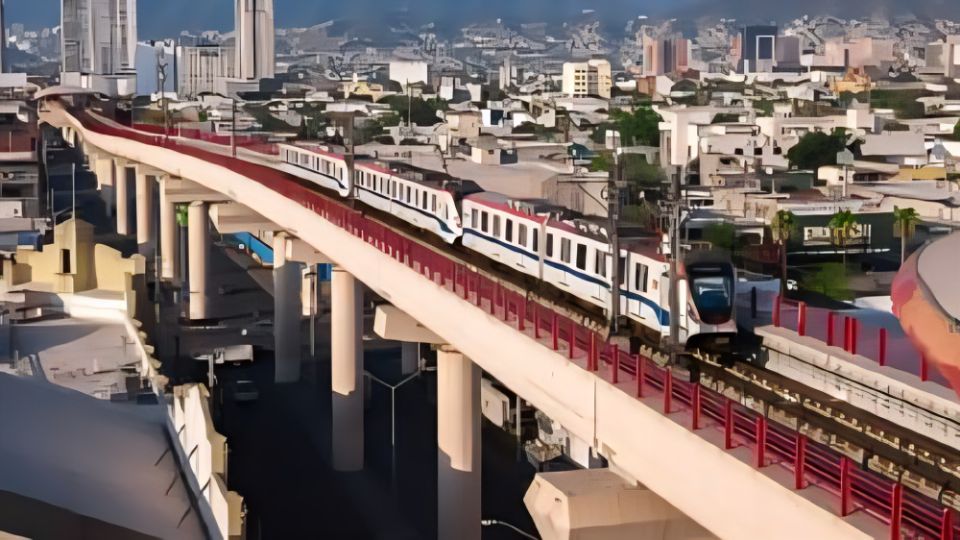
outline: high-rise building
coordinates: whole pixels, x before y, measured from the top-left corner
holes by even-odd
[[[740,58],[741,62],[741,72],[747,73],[764,72],[772,71],[776,61],[776,45],[778,30],[777,26],[747,26],[741,30],[741,38],[740,42],[741,50]]]
[[[63,71],[107,75],[116,74],[133,68],[137,41],[136,0],[62,0],[61,28]]]
[[[642,35],[642,42],[643,49],[642,72],[644,76],[654,76],[672,73],[681,73],[689,69],[689,40],[685,39],[681,33],[659,35]]]
[[[133,73],[137,42],[136,0],[61,0],[61,20],[62,82],[80,85],[109,93],[118,93],[117,82]],[[125,89],[119,88],[120,94]]]
[[[235,66],[234,71],[238,79],[255,80],[275,77],[275,43],[274,12],[272,0],[236,0],[235,25]]]
[[[563,74],[562,85],[563,93],[571,97],[580,97],[595,96],[610,99],[612,90],[612,81],[611,66],[608,60],[593,59],[586,62],[568,62],[563,65]]]

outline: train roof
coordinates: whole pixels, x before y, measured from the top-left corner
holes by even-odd
[[[520,216],[528,218],[542,218],[537,221],[542,221],[547,215],[560,215],[565,209],[544,199],[529,199],[513,198],[503,194],[495,192],[484,191],[470,195],[470,201]]]
[[[368,160],[358,160],[355,165],[358,169],[366,169],[417,183],[424,186],[458,193],[463,196],[484,191],[481,187],[473,181],[456,178],[444,172],[418,167],[402,161]]]
[[[343,153],[339,153],[324,145],[303,143],[294,144],[290,143],[282,143],[281,146],[287,146],[325,156],[340,160],[346,159]]]

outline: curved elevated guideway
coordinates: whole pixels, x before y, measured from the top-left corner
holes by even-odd
[[[716,535],[725,538],[843,538],[898,537],[903,529],[938,535],[943,527],[953,531],[952,513],[889,479],[858,469],[820,434],[807,433],[796,418],[791,429],[767,420],[769,406],[780,401],[771,390],[768,404],[719,393],[732,387],[709,387],[681,380],[648,359],[604,344],[598,334],[544,305],[532,301],[526,292],[464,263],[456,254],[416,241],[415,235],[391,228],[336,198],[308,187],[270,166],[270,159],[256,158],[250,151],[231,158],[230,151],[132,130],[48,98],[41,117],[92,149],[156,170],[167,177],[188,180],[259,212],[289,234],[306,241],[335,264],[443,339],[446,343],[605,456],[618,471],[637,480]]]

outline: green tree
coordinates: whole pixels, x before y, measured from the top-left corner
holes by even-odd
[[[831,134],[820,132],[814,132],[808,133],[801,138],[799,142],[788,151],[787,157],[792,167],[807,170],[816,170],[824,166],[837,164],[836,155],[845,149],[846,134],[844,129],[837,129]]]
[[[631,111],[613,110],[609,116],[614,128],[620,132],[622,146],[634,146],[638,145],[653,146],[658,146],[660,138],[659,124],[662,119],[648,104],[641,104]]]
[[[614,162],[612,156],[609,152],[599,152],[591,162],[589,168],[591,172],[612,172],[614,167]]]
[[[446,109],[446,102],[439,99],[429,100],[425,100],[421,98],[414,98],[410,99],[406,96],[400,95],[385,97],[382,101],[386,102],[399,119],[406,123],[408,116],[413,124],[420,126],[431,126],[440,122],[437,111]]]
[[[842,254],[844,271],[847,265],[847,259],[846,246],[851,236],[861,228],[855,214],[849,210],[842,210],[834,214],[828,224],[828,226],[833,232],[834,240],[841,250]]]
[[[787,210],[779,210],[771,221],[771,230],[774,241],[778,243],[780,247],[781,285],[781,290],[785,292],[786,282],[788,278],[787,269],[787,245],[796,228],[795,217],[791,211]]]
[[[900,208],[895,206],[894,210],[895,236],[899,237],[901,241],[901,265],[905,261],[906,255],[906,247],[909,239],[912,235],[916,223],[919,222],[919,214],[912,208]]]
[[[802,280],[802,285],[804,289],[812,292],[816,292],[837,300],[846,300],[850,299],[850,295],[845,266],[838,263],[822,263],[816,272],[810,273],[804,276]]]
[[[708,226],[704,229],[703,238],[707,241],[715,248],[733,252],[736,244],[735,242],[736,232],[734,225],[725,223],[715,223]]]

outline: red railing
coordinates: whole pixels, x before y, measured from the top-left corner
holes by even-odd
[[[277,144],[270,143],[267,137],[260,135],[237,134],[235,140],[228,134],[219,134],[195,128],[183,128],[175,124],[169,128],[169,137],[177,137],[230,147],[234,144],[238,147],[264,154],[279,155],[279,148]],[[134,124],[134,129],[153,134],[163,135],[165,130],[164,126],[149,124]]]
[[[901,484],[861,468],[834,449],[814,441],[797,432],[768,421],[765,416],[699,384],[676,378],[672,369],[660,366],[649,358],[623,350],[572,319],[439,252],[363,215],[339,201],[304,187],[277,170],[152,135],[108,126],[78,111],[89,128],[104,134],[119,136],[197,157],[238,172],[307,208],[433,282],[541,344],[563,354],[572,361],[632,395],[659,405],[664,413],[688,417],[690,430],[714,429],[723,433],[725,450],[744,446],[752,451],[754,467],[781,466],[793,472],[795,490],[815,486],[838,496],[837,513],[844,516],[860,510],[889,525],[891,538],[954,537],[960,533],[953,520],[953,513],[937,502],[904,489]],[[781,322],[800,312],[796,305],[778,301]]]
[[[923,381],[932,381],[949,388],[947,381],[913,344],[899,326],[891,327],[871,324],[856,316],[854,311],[835,311],[828,309],[809,306],[805,303],[778,297],[774,301],[774,325],[794,331],[801,335],[815,338],[830,346],[839,347],[852,354],[856,354],[875,361],[880,366],[886,366],[918,376]]]

